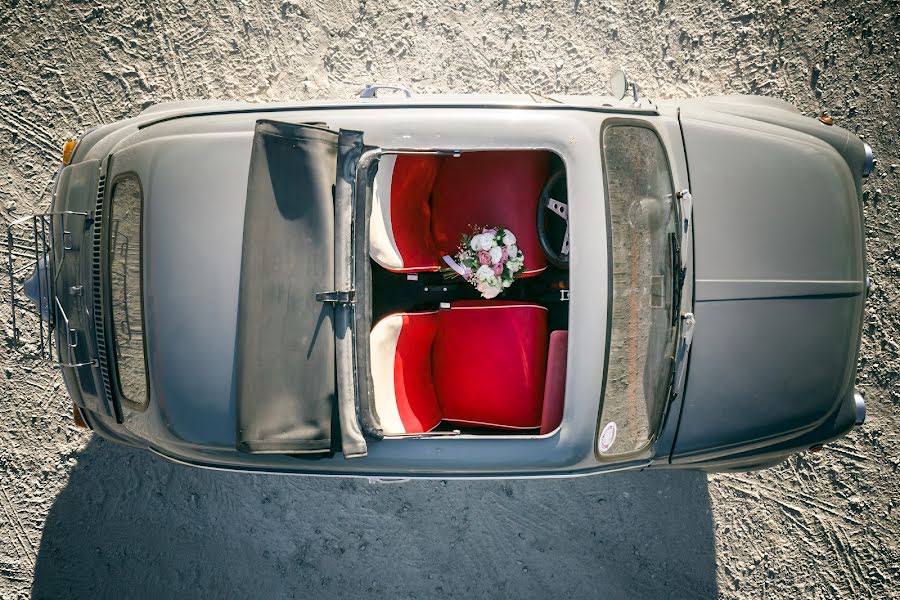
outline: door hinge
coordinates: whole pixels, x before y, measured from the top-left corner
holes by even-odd
[[[336,304],[353,304],[355,301],[355,294],[354,290],[350,290],[346,291],[336,291],[320,292],[316,293],[316,300],[320,302],[324,302]]]

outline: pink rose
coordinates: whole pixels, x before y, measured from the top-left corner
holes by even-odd
[[[494,273],[497,277],[501,276],[502,273],[504,268],[504,264],[500,263],[498,263],[492,267]]]
[[[504,246],[502,249],[501,258],[499,262],[502,264],[505,264],[509,257],[507,248]]]
[[[479,250],[477,255],[478,259],[480,265],[490,265],[491,259],[489,252],[483,250]]]

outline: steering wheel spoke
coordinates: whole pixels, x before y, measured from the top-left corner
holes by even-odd
[[[562,166],[556,170],[548,179],[540,196],[537,209],[537,226],[538,240],[542,251],[549,264],[559,269],[565,270],[569,269],[569,207],[567,201],[565,170]],[[562,222],[553,220],[549,213],[553,213]],[[563,229],[563,223],[565,228],[561,244],[559,236]]]
[[[561,218],[568,223],[568,205],[552,198],[548,199],[547,207],[549,210]]]

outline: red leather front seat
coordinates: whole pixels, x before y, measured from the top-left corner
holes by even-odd
[[[519,247],[525,254],[524,276],[536,275],[546,268],[546,262],[538,241],[536,226],[537,205],[549,171],[549,154],[543,151],[481,151],[463,153],[458,157],[441,157],[430,155],[388,155],[381,159],[374,183],[372,217],[370,223],[370,255],[383,267],[394,272],[417,272],[438,270],[442,265],[441,256],[456,254],[462,235],[471,233],[473,226],[502,226],[514,232]]]
[[[387,316],[375,325],[370,336],[371,362],[376,409],[386,434],[418,433],[430,431],[442,421],[460,425],[504,429],[539,429],[542,424],[548,345],[547,310],[538,304],[489,301],[454,302],[450,308],[432,312],[400,313]]]

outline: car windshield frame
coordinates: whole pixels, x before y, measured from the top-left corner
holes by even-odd
[[[603,384],[600,403],[595,451],[601,461],[617,460],[646,451],[657,438],[670,400],[680,322],[676,313],[683,291],[680,253],[678,231],[679,208],[669,156],[659,133],[647,121],[614,118],[606,121],[600,132],[607,222],[608,276],[608,332]],[[625,133],[619,140],[612,138]]]
[[[106,279],[105,293],[107,302],[106,316],[109,324],[109,341],[113,366],[110,370],[114,376],[114,386],[117,397],[125,404],[134,410],[143,410],[149,405],[150,391],[143,286],[144,268],[143,261],[144,189],[138,173],[129,171],[119,174],[113,179],[104,220],[107,252],[105,273]],[[136,205],[137,219],[118,221],[117,201],[122,202],[132,202],[132,206],[124,207],[127,211],[124,217],[131,217]],[[117,199],[117,193],[122,185],[130,185],[134,188],[126,195]],[[137,235],[136,249],[132,238],[135,231]],[[128,274],[136,277],[129,280]]]

